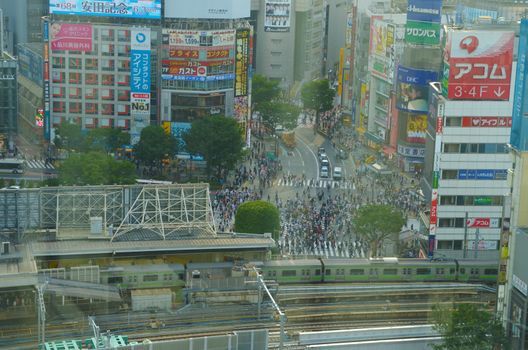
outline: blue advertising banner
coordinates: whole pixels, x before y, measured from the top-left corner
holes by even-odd
[[[175,80],[196,81],[202,81],[200,82],[209,81],[229,80],[233,80],[235,78],[235,74],[231,73],[229,74],[225,74],[209,76],[186,76],[168,75],[162,74],[162,79],[165,80]]]
[[[133,28],[131,31],[131,50],[130,63],[131,75],[130,79],[131,95],[130,99],[131,107],[131,114],[134,116],[149,116],[151,108],[150,100],[151,76],[151,34],[149,28]],[[141,120],[137,124],[138,128],[145,123]]]
[[[18,72],[23,76],[42,87],[43,85],[43,70],[42,68],[44,64],[43,57],[37,53],[28,48],[27,46],[18,44]]]
[[[417,21],[437,23],[441,23],[441,18],[442,0],[408,0],[407,17],[407,21]]]
[[[528,81],[527,77],[528,71],[527,57],[528,43],[528,19],[523,19],[521,22],[518,49],[516,79],[515,84],[513,108],[512,119],[512,126],[510,138],[510,144],[516,149],[520,151],[524,151],[528,150],[528,116],[525,115],[528,111]]]
[[[50,14],[72,15],[115,17],[135,18],[150,19],[161,19],[161,0],[75,0],[49,0],[49,10]]]
[[[399,65],[397,76],[397,96],[396,107],[401,110],[409,112],[427,112],[429,109],[428,99],[429,93],[429,87],[427,83],[438,80],[438,72],[416,69],[400,66]]]
[[[458,170],[458,174],[457,179],[460,180],[505,180],[507,177],[507,170],[501,169],[462,169]]]

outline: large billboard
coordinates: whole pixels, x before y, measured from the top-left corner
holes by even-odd
[[[446,48],[444,52],[444,73],[443,90],[449,99],[462,100],[508,100],[510,96],[510,84],[512,67],[514,36],[514,32],[488,31],[463,31],[453,30],[448,33]]]
[[[265,0],[265,7],[264,30],[268,32],[289,32],[291,23],[290,24],[291,18],[290,14],[292,10],[291,4],[291,0]]]
[[[369,60],[369,70],[372,74],[381,78],[392,82],[394,75],[394,58],[395,30],[395,26],[380,19],[373,17],[371,20],[370,53]]]
[[[397,82],[397,96],[398,96],[396,104],[398,109],[409,112],[426,112],[429,110],[428,97],[429,82],[436,81],[438,78],[438,73],[434,71],[429,71],[400,66],[398,67]]]
[[[245,0],[195,0],[191,1],[187,0],[171,0],[169,1],[165,1],[164,12],[164,16],[167,18],[183,18],[206,19],[233,19],[250,17],[250,9],[251,1]]]
[[[52,139],[51,134],[51,126],[50,101],[50,70],[49,68],[50,64],[49,56],[50,52],[49,47],[49,25],[50,23],[46,20],[44,20],[42,30],[43,28],[43,64],[44,64],[43,68],[44,98],[44,133],[45,139],[49,141]]]
[[[408,0],[407,17],[407,21],[416,21],[437,23],[441,23],[441,18],[442,0]]]
[[[52,51],[79,51],[88,52],[92,51],[92,42],[93,30],[91,24],[77,24],[53,22],[50,27],[50,47]]]
[[[151,74],[151,51],[150,29],[146,28],[133,28],[131,31],[131,59],[130,63],[131,71],[130,81],[131,87],[131,110],[133,115],[150,115],[150,96]]]
[[[510,144],[516,149],[520,151],[524,151],[528,150],[528,95],[528,81],[527,77],[528,71],[527,53],[528,47],[528,19],[522,19],[521,23],[518,48],[517,67],[514,96],[512,119],[512,126],[510,138]]]
[[[248,74],[249,66],[249,51],[250,29],[241,29],[237,30],[236,39],[235,66],[235,97],[246,96],[248,93],[249,78]]]
[[[179,30],[163,29],[163,43],[173,47],[185,47],[183,48],[199,47],[232,46],[234,44],[235,36],[235,30],[230,29],[226,30],[199,31],[195,30]]]
[[[427,115],[416,115],[410,114],[412,115],[408,115],[407,124],[407,131],[406,129],[407,134],[406,141],[410,143],[425,143],[427,127]]]
[[[78,15],[93,16],[116,17],[152,19],[161,19],[161,0],[49,0],[49,10],[50,14],[61,15]]]

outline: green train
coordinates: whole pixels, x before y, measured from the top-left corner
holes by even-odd
[[[262,262],[252,262],[245,265],[255,266],[267,280],[274,280],[283,285],[307,283],[396,282],[474,282],[492,284],[496,282],[498,271],[498,263],[494,261],[474,260],[434,261],[422,259],[379,258],[381,259],[308,259],[274,260]],[[163,288],[183,288],[190,285],[190,279],[221,279],[227,277],[249,276],[250,271],[242,272],[243,262],[223,262],[219,263],[192,263],[185,265],[173,264],[134,265],[102,269],[100,275],[101,283],[117,286],[124,289]]]

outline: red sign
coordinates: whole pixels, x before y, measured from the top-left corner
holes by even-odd
[[[510,95],[510,85],[512,66],[514,38],[514,32],[471,31],[457,31],[449,32],[451,46],[446,55],[449,67],[448,86],[448,98],[463,100],[508,100]]]
[[[442,134],[443,126],[443,118],[441,117],[437,117],[436,130],[436,134]]]
[[[499,219],[495,218],[469,218],[471,219],[467,219],[466,224],[468,228],[498,228],[499,226]]]
[[[179,49],[178,49],[171,47],[169,50],[169,55],[170,57],[179,58],[189,58],[198,59],[199,57],[199,50]]]
[[[432,195],[431,205],[430,216],[430,225],[435,225],[436,227],[438,217],[437,217],[438,197],[438,190],[434,189],[433,188]]]
[[[60,50],[65,51],[83,51],[87,52],[92,51],[92,28],[91,24],[82,24],[60,23],[56,22],[50,25],[50,33],[51,49],[54,51]]]
[[[462,126],[465,127],[505,127],[510,128],[512,125],[512,117],[462,117]]]

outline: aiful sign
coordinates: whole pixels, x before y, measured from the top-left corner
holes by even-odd
[[[0,80],[14,80],[16,76],[17,75],[11,74],[0,74]]]

